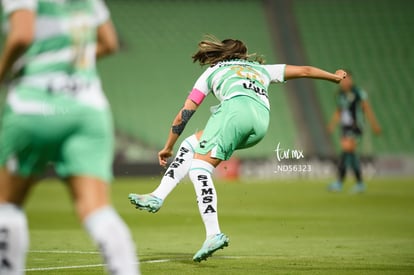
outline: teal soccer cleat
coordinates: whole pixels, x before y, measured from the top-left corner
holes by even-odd
[[[131,204],[135,205],[136,208],[142,210],[147,210],[148,212],[155,213],[160,209],[163,203],[163,200],[150,194],[144,194],[142,195],[130,193],[128,197],[131,203]]]
[[[364,193],[366,191],[366,187],[364,183],[362,182],[358,182],[352,189],[351,193],[356,194],[360,193]]]
[[[216,251],[219,249],[223,249],[223,248],[228,246],[229,243],[229,239],[225,234],[221,233],[213,236],[207,239],[206,240],[203,244],[202,248],[193,256],[193,261],[198,262],[202,262],[200,261],[205,260],[209,257]]]
[[[342,190],[342,183],[338,181],[336,181],[334,182],[329,185],[328,184],[327,190],[331,192],[341,192]]]

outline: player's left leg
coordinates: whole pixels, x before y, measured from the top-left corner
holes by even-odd
[[[352,156],[356,146],[356,143],[351,130],[345,127],[341,130],[343,131],[341,139],[341,152],[337,166],[337,180],[329,185],[327,190],[334,192],[338,192],[342,191],[343,185],[348,167],[351,166],[352,162],[353,156]]]
[[[362,193],[366,191],[366,186],[363,180],[362,175],[360,160],[356,153],[353,153],[352,156],[351,163],[353,171],[354,171],[355,177],[357,181],[352,190],[353,193]]]
[[[198,140],[201,138],[202,131],[201,131],[188,137],[182,142],[173,161],[169,166],[161,181],[160,185],[151,194],[155,196],[164,200],[168,195],[175,187],[187,174],[190,168],[192,159],[193,159],[195,150],[198,144]]]
[[[132,193],[128,196],[130,201],[137,209],[144,210],[154,213],[160,209],[165,199],[185,176],[188,172],[194,155],[195,148],[197,147],[202,131],[199,132],[186,138],[181,144],[174,159],[167,169],[166,172],[162,178],[159,186],[150,194],[138,194]]]
[[[354,173],[356,180],[356,186],[355,184],[352,190],[353,193],[362,193],[366,191],[366,186],[363,181],[362,175],[362,171],[359,157],[357,153],[357,147],[360,136],[358,135],[359,136],[354,136],[354,142],[355,146],[354,146],[352,151],[350,151],[350,165]]]
[[[13,275],[24,274],[26,256],[29,244],[29,239],[27,219],[22,207],[25,198],[34,182],[34,178],[25,178],[12,174],[5,168],[1,168],[0,171],[0,274]]]
[[[135,244],[125,223],[109,203],[108,184],[96,178],[84,176],[73,176],[68,179],[68,182],[78,215],[90,235],[98,246],[107,265],[108,272],[111,274],[119,274],[134,275],[139,274],[138,260],[136,256]]]
[[[26,256],[29,244],[29,235],[26,215],[22,208],[25,200],[35,182],[35,176],[30,176],[40,171],[44,163],[41,156],[37,151],[33,143],[38,144],[38,139],[33,137],[32,132],[42,127],[43,123],[33,120],[31,116],[15,114],[11,110],[11,108],[7,108],[1,119],[0,140],[0,274],[24,274]]]
[[[76,131],[71,132],[70,136],[65,137],[60,149],[59,157],[56,162],[56,172],[67,181],[74,201],[77,214],[90,235],[99,248],[110,274],[117,274],[134,275],[139,274],[139,268],[134,241],[126,224],[111,205],[109,198],[109,183],[112,178],[113,145],[114,141],[112,123],[109,111],[97,111],[93,109],[82,109],[73,118]]]

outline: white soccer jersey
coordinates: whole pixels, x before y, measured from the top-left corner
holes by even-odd
[[[236,96],[242,95],[251,97],[265,105],[269,109],[270,107],[268,97],[268,86],[272,83],[280,83],[284,82],[285,64],[264,65],[258,63],[244,60],[234,60],[230,61],[224,61],[217,64],[206,69],[204,73],[197,79],[189,98],[199,105],[208,93],[213,92],[217,99],[221,102]]]

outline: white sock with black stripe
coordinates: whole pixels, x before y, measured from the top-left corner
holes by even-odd
[[[190,135],[192,136],[186,138],[181,144],[173,161],[169,166],[161,181],[160,185],[151,194],[163,200],[168,196],[177,185],[185,176],[188,172],[194,155],[194,150],[198,144],[198,141],[195,135]]]
[[[11,275],[19,275],[24,274],[26,256],[29,244],[29,238],[27,220],[25,213],[18,207],[9,203],[2,203],[0,206],[0,274]]]
[[[120,217],[112,207],[108,206],[97,210],[85,218],[84,224],[87,230],[99,248],[102,255],[107,265],[107,269],[110,274],[135,275],[139,274],[139,266],[134,243],[131,237],[129,229]]]
[[[197,201],[200,213],[205,226],[207,238],[213,235],[221,233],[218,220],[217,207],[217,194],[212,180],[211,175],[214,169],[212,165],[202,160],[194,159],[192,162],[189,174],[194,186],[197,198]]]

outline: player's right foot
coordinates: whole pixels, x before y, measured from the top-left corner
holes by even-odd
[[[142,210],[147,210],[148,212],[155,213],[160,209],[163,203],[163,200],[150,194],[143,194],[143,195],[131,193],[128,197],[131,203],[131,204],[135,205],[135,208]]]
[[[206,240],[203,244],[202,248],[193,256],[193,261],[200,262],[203,260],[205,260],[209,257],[216,251],[219,249],[223,249],[224,247],[228,246],[229,242],[229,238],[224,234],[223,233],[219,233],[207,239]]]
[[[364,193],[366,191],[366,187],[364,183],[362,182],[358,182],[352,189],[351,193],[355,194],[360,193]]]
[[[328,191],[335,192],[341,192],[342,190],[342,183],[338,181],[336,181],[332,183],[327,187]]]

